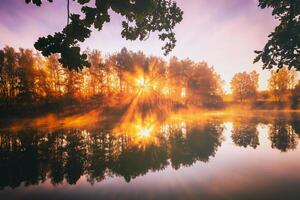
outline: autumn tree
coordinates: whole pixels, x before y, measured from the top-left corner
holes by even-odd
[[[41,101],[45,100],[48,101],[52,95],[51,94],[51,88],[52,80],[49,80],[47,71],[45,69],[45,64],[47,61],[43,59],[43,57],[39,54],[35,54],[35,87],[35,92],[38,97],[38,100]]]
[[[115,54],[111,56],[111,60],[113,65],[116,70],[119,80],[119,89],[121,93],[125,90],[126,86],[125,79],[125,73],[129,72],[133,72],[134,66],[134,64],[132,58],[132,53],[125,48],[122,48],[120,52]]]
[[[91,64],[91,66],[89,70],[90,79],[89,80],[89,88],[90,92],[89,93],[93,95],[97,95],[103,92],[104,82],[105,71],[104,66],[104,62],[102,57],[100,51],[94,50],[89,52],[88,53],[88,57],[89,61]]]
[[[126,83],[127,83],[126,87],[126,91],[129,92],[136,84],[136,79],[139,78],[141,82],[142,79],[144,83],[149,82],[149,74],[150,68],[149,57],[147,57],[144,53],[140,51],[136,52],[131,52],[130,50],[131,63],[131,67],[129,67],[129,69],[125,71]]]
[[[18,78],[18,64],[19,54],[16,52],[14,48],[6,46],[2,51],[1,49],[0,58],[0,88],[0,94],[2,101],[8,103],[12,103],[12,102],[17,95],[18,91],[17,92]]]
[[[104,90],[104,94],[108,94],[109,95],[120,91],[119,74],[116,68],[115,67],[115,61],[113,56],[111,55],[107,57],[104,62],[105,75],[103,80]]]
[[[167,70],[167,66],[166,62],[162,59],[158,57],[152,56],[150,56],[148,60],[149,60],[148,71],[147,76],[149,77],[149,81],[150,83],[155,82],[158,90],[164,87],[167,83],[167,75],[166,77]]]
[[[269,36],[269,40],[266,44],[262,51],[255,51],[258,55],[254,62],[261,60],[263,63],[263,69],[271,69],[275,67],[280,69],[287,65],[290,70],[293,66],[294,67],[299,70],[300,68],[300,5],[299,0],[259,0],[259,7],[264,8],[272,8],[272,14],[275,18],[279,20],[279,25],[275,29]]]
[[[230,83],[233,96],[241,102],[245,101],[246,100],[252,100],[256,97],[258,86],[259,76],[257,72],[255,71],[253,71],[249,73],[245,72],[242,72],[235,74]]]
[[[118,76],[119,88],[120,93],[124,93],[124,92],[128,93],[131,90],[135,80],[136,76],[139,76],[144,77],[149,71],[149,58],[143,53],[141,51],[137,52],[128,51],[126,48],[122,48],[122,50],[118,53],[114,54],[110,56],[110,62],[113,66]]]
[[[32,51],[28,49],[20,49],[19,66],[18,70],[19,84],[18,83],[19,97],[22,99],[28,100],[28,101],[33,99],[36,94],[35,89],[35,59]]]
[[[176,2],[171,0],[145,0],[141,1],[137,0],[96,0],[92,2],[89,0],[76,0],[81,11],[81,14],[69,14],[69,0],[68,1],[68,21],[66,26],[62,31],[46,37],[40,37],[34,46],[37,50],[41,51],[44,56],[48,56],[54,53],[58,53],[61,56],[59,60],[62,65],[71,69],[81,69],[85,66],[90,66],[85,53],[81,53],[80,50],[79,43],[84,42],[90,35],[93,27],[98,31],[102,30],[104,24],[110,22],[110,17],[111,11],[121,15],[123,17],[122,26],[123,29],[121,33],[122,37],[128,40],[144,40],[148,38],[151,32],[158,32],[159,39],[167,42],[163,48],[165,54],[168,54],[175,46],[176,41],[173,29],[177,23],[181,22],[183,13],[181,9],[177,6]],[[38,6],[42,5],[42,0],[25,0],[26,3],[32,3]],[[52,2],[54,0],[48,0],[48,2]]]
[[[295,86],[297,82],[296,81],[297,76],[296,75],[296,71],[294,70],[288,70],[287,68],[283,68],[279,70],[273,70],[272,69],[270,78],[268,81],[268,85],[269,89],[277,102],[281,102],[286,98],[288,94]]]
[[[194,64],[191,60],[187,59],[183,60],[180,60],[176,57],[172,57],[169,62],[168,72],[169,86],[169,92],[173,99],[177,101],[179,101],[184,97],[185,99],[186,95],[186,91],[188,83],[188,74],[190,74]]]
[[[219,75],[215,72],[214,68],[209,66],[206,62],[200,62],[202,63],[197,63],[193,65],[193,67],[189,70],[188,74],[187,89],[187,95],[188,101],[194,104],[199,106],[210,107],[215,107],[220,106],[223,100],[223,81]]]
[[[56,54],[51,54],[53,55],[49,56],[46,62],[46,66],[44,66],[48,69],[46,71],[48,79],[47,81],[50,86],[51,91],[49,91],[51,94],[51,96],[58,97],[62,96],[65,89],[64,86],[64,81],[65,81],[63,77],[65,75],[65,71],[64,70],[59,62],[59,56]]]
[[[83,84],[83,78],[82,73],[77,72],[73,70],[68,70],[66,74],[66,86],[65,84],[66,90],[66,95],[67,97],[72,99],[77,98],[81,98],[83,95],[80,93],[82,84]]]
[[[299,83],[297,83],[292,91],[291,100],[291,107],[293,108],[297,108],[298,104],[299,104],[300,96],[300,81],[297,82]]]

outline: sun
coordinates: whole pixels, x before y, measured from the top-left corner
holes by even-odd
[[[137,79],[136,82],[137,86],[142,88],[146,88],[148,85],[144,77],[141,77]]]

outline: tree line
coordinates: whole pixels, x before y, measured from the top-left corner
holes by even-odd
[[[233,97],[234,100],[240,102],[256,102],[260,101],[267,102],[271,102],[277,104],[289,104],[292,108],[296,108],[298,105],[300,94],[300,82],[297,75],[297,71],[293,69],[288,69],[286,66],[278,70],[271,70],[269,79],[267,80],[268,84],[268,90],[264,91],[258,91],[259,83],[259,75],[256,71],[248,72],[241,72],[234,75],[230,83]]]
[[[17,50],[12,47],[7,46],[0,50],[0,107],[27,105],[38,105],[56,102],[67,102],[95,100],[100,100],[104,105],[116,97],[118,105],[134,97],[146,97],[156,103],[163,100],[174,105],[191,105],[199,107],[211,108],[222,107],[224,103],[224,82],[214,69],[205,62],[195,62],[188,59],[183,60],[173,57],[167,62],[161,58],[154,56],[147,56],[141,52],[133,52],[124,48],[120,51],[103,57],[101,52],[96,50],[86,50],[91,67],[85,67],[81,70],[71,70],[63,67],[60,63],[58,54],[54,54],[46,58],[31,50],[21,48]],[[279,70],[272,70],[268,81],[269,91],[259,91],[259,75],[256,71],[235,73],[231,81],[232,100],[239,103],[252,102],[269,102],[282,104],[288,101],[292,107],[297,108],[300,95],[300,84],[295,70],[289,70],[285,67]]]
[[[70,70],[63,67],[59,62],[59,57],[56,53],[46,58],[28,49],[22,49],[17,50],[11,47],[6,46],[0,52],[0,97],[2,106],[11,105],[17,105],[40,104],[40,103],[61,101],[67,99],[79,100],[82,101],[92,99],[101,99],[117,97],[123,101],[128,97],[133,97],[137,94],[154,98],[158,101],[164,99],[174,103],[187,104],[193,104],[199,106],[218,106],[222,101],[223,89],[223,82],[214,69],[205,62],[196,63],[188,59],[183,60],[173,57],[168,63],[159,57],[151,56],[147,56],[141,52],[132,52],[124,48],[119,52],[103,57],[99,51],[95,50],[86,50],[85,52],[91,65],[80,70]]]
[[[57,129],[50,131],[32,129],[18,132],[2,131],[0,135],[0,190],[10,187],[14,188],[19,187],[22,183],[26,186],[39,184],[49,179],[53,185],[61,184],[65,179],[68,184],[75,184],[84,175],[91,184],[102,181],[112,176],[122,177],[128,182],[151,171],[160,171],[169,166],[176,170],[185,166],[191,166],[197,161],[208,162],[215,157],[224,140],[223,135],[224,127],[223,122],[228,120],[224,119],[208,119],[192,123],[169,123],[170,129],[163,129],[154,136],[160,139],[150,143],[136,142],[136,137],[126,130],[122,130],[120,135],[104,127],[93,129]],[[283,152],[293,151],[299,142],[300,130],[298,116],[294,113],[288,117],[281,114],[266,118],[264,114],[248,118],[231,118],[233,125],[231,132],[231,138],[234,144],[239,147],[256,149],[260,145],[258,125],[268,125],[268,138],[270,142],[270,148]],[[162,127],[167,125],[162,123]],[[15,163],[23,163],[22,165]]]

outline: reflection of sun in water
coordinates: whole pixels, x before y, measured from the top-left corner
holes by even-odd
[[[151,129],[149,128],[144,128],[140,127],[138,130],[138,136],[144,138],[146,138],[150,136],[151,134]]]
[[[154,126],[155,128],[153,121],[150,119],[145,119],[147,120],[143,120],[136,123],[135,130],[137,137],[144,140],[145,139],[149,140],[148,139],[152,138],[154,130]]]

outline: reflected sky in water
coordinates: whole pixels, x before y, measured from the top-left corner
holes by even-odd
[[[218,114],[201,117],[197,116],[190,117],[183,114],[173,115],[162,120],[151,117],[141,119],[136,117],[132,122],[111,127],[102,122],[91,127],[64,127],[51,129],[36,127],[14,130],[7,129],[0,131],[0,199],[244,199],[299,199],[300,173],[299,139],[300,133],[300,114],[271,112],[244,115],[234,115]]]

